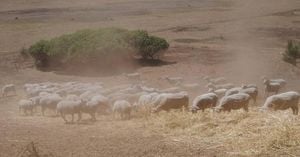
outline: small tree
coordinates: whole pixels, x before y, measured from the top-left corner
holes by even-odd
[[[282,55],[283,55],[283,60],[291,64],[296,66],[297,62],[297,59],[300,58],[300,48],[298,43],[296,43],[296,41],[289,40],[288,43],[286,50]]]
[[[33,45],[29,48],[29,52],[33,57],[35,60],[35,64],[37,68],[41,69],[47,67],[48,65],[49,56],[47,55],[47,51],[48,53],[50,47],[49,45],[49,41],[43,40],[40,41]]]
[[[160,53],[161,55],[163,51],[167,50],[169,46],[168,42],[164,39],[159,37],[153,36],[149,36],[147,32],[145,31],[135,31],[132,39],[134,47],[138,50],[138,54],[144,59],[155,59],[155,58],[159,59]]]

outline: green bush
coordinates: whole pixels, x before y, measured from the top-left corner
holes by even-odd
[[[140,55],[145,59],[155,59],[155,58],[159,59],[160,54],[167,49],[168,49],[169,45],[167,41],[165,39],[154,36],[149,36],[147,32],[145,31],[136,31],[134,32],[133,33],[133,40],[132,45],[136,48],[137,48]]]
[[[298,43],[295,41],[289,40],[287,46],[286,51],[282,54],[283,56],[283,60],[291,64],[296,65],[297,63],[297,59],[300,58],[300,43]]]
[[[63,65],[103,65],[112,64],[112,60],[116,58],[120,59],[121,58],[125,60],[132,59],[133,52],[137,52],[138,55],[146,59],[154,59],[154,56],[161,53],[169,47],[169,44],[164,39],[153,36],[149,36],[146,31],[129,31],[124,29],[114,28],[103,28],[105,29],[91,30],[88,29],[75,32],[75,33],[64,35],[48,40],[41,40],[30,47],[28,51],[35,60],[35,63],[38,68],[44,68]]]

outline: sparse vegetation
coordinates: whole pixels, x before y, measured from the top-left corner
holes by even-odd
[[[299,118],[281,112],[271,113],[262,113],[254,111],[247,113],[236,111],[229,114],[225,113],[217,113],[205,111],[206,112],[200,112],[196,114],[179,112],[161,113],[159,115],[151,116],[146,125],[151,130],[154,132],[158,132],[172,137],[179,141],[185,142],[193,144],[201,139],[201,144],[199,147],[205,148],[207,150],[215,150],[222,149],[226,153],[222,156],[280,156],[284,155],[291,156],[297,156],[300,145],[300,133],[296,131],[299,129]],[[198,139],[195,141],[191,140],[193,139]]]
[[[71,34],[65,35],[48,40],[41,40],[30,47],[28,51],[35,60],[35,65],[39,68],[45,68],[63,65],[88,65],[106,66],[113,63],[114,60],[120,58],[126,61],[132,59],[135,52],[142,57],[146,59],[153,59],[158,54],[160,54],[170,46],[165,39],[153,36],[149,36],[146,31],[129,31],[124,29],[114,28],[103,28],[105,29],[90,30],[88,29],[79,31]]]
[[[297,42],[297,41],[289,40],[287,46],[286,51],[282,54],[283,56],[283,60],[291,64],[296,66],[297,64],[297,59],[299,59],[300,57],[300,43]]]

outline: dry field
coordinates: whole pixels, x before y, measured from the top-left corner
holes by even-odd
[[[94,123],[86,123],[78,125],[66,125],[60,117],[43,117],[39,113],[34,116],[23,116],[18,113],[17,101],[24,96],[22,84],[49,81],[57,82],[72,81],[93,82],[100,81],[109,86],[126,83],[127,79],[123,75],[107,76],[102,76],[98,74],[91,76],[81,76],[65,75],[54,72],[40,72],[30,67],[31,63],[25,63],[16,57],[18,52],[21,48],[26,47],[41,39],[48,39],[63,34],[86,28],[113,27],[120,27],[128,29],[144,29],[153,34],[166,38],[170,42],[170,47],[164,59],[168,61],[175,61],[177,64],[153,67],[142,67],[133,70],[142,73],[142,78],[151,87],[171,87],[168,83],[158,78],[166,75],[184,77],[186,82],[199,83],[203,88],[202,93],[192,93],[191,100],[196,95],[206,92],[205,81],[199,78],[206,75],[226,76],[230,81],[237,84],[244,83],[256,83],[262,89],[261,75],[265,75],[270,77],[283,78],[288,81],[287,90],[293,90],[300,91],[300,72],[299,67],[294,67],[283,62],[280,55],[284,50],[288,39],[300,39],[300,0],[199,0],[95,0],[0,0],[0,86],[10,83],[16,84],[18,95],[14,97],[0,98],[0,157],[28,156],[32,141],[40,155],[60,157],[71,156],[78,157],[97,156],[225,156],[300,156],[300,122],[299,116],[292,116],[291,111],[259,113],[256,105],[252,105],[249,114],[242,111],[220,114],[208,111],[196,114],[176,112],[162,113],[145,118],[137,115],[131,120],[114,120],[111,115],[97,116],[98,121]],[[14,62],[20,63],[21,70],[15,71]],[[262,105],[264,100],[260,98],[258,105]]]

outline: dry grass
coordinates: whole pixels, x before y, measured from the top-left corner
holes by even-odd
[[[256,111],[251,111],[248,113],[241,111],[235,111],[231,113],[216,113],[207,111],[203,113],[201,112],[196,114],[179,112],[161,113],[156,116],[151,116],[147,124],[151,131],[163,133],[174,138],[187,142],[189,141],[192,145],[197,144],[208,150],[221,150],[225,152],[224,156],[299,156],[300,154],[299,147],[300,149],[300,122],[298,116],[293,116],[290,111],[280,112],[271,112],[263,113]]]

